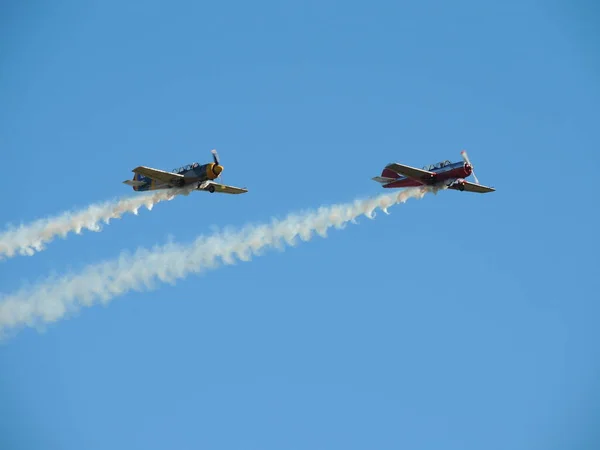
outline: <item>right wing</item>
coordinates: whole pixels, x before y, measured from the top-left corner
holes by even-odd
[[[214,193],[239,194],[246,193],[249,191],[246,189],[217,183],[209,182],[203,187],[197,188],[201,190],[207,190],[208,192],[210,186],[213,186],[215,188]]]
[[[143,166],[139,166],[131,171],[148,177],[152,179],[157,180],[166,184],[172,184],[176,185],[178,182],[178,180],[183,180],[184,176],[180,174],[168,172],[166,171],[150,168]]]
[[[478,193],[485,193],[494,192],[495,190],[494,188],[488,187],[486,186],[465,181],[464,184],[464,191],[466,191]]]
[[[395,163],[389,163],[385,168],[393,171],[408,178],[416,180],[422,182],[432,179],[436,174],[433,172],[420,169]]]

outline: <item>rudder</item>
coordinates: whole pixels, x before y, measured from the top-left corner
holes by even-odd
[[[394,180],[400,177],[400,175],[396,172],[390,169],[386,168],[382,169],[381,178],[385,178],[394,179]]]

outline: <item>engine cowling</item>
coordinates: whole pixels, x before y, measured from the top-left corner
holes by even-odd
[[[464,165],[465,178],[471,175],[473,170],[471,165],[465,162]]]
[[[205,174],[207,179],[212,180],[216,179],[222,172],[224,167],[220,165],[215,163],[210,163],[206,165],[206,170]]]

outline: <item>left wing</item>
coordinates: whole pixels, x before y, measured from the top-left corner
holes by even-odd
[[[132,170],[132,172],[140,174],[155,180],[157,180],[167,184],[172,184],[177,185],[182,183],[184,176],[180,174],[165,171],[151,168],[143,166],[140,166]]]
[[[465,181],[464,184],[464,191],[466,191],[478,193],[485,193],[494,192],[495,190],[494,188],[488,187],[486,186]]]
[[[211,187],[214,187],[214,193],[238,194],[247,193],[248,191],[247,189],[216,183],[212,182],[208,182],[203,186],[198,187],[199,190],[204,190],[209,191]]]
[[[384,167],[408,178],[423,182],[430,180],[435,176],[434,172],[424,170],[415,168],[410,166],[403,165],[396,163],[391,163]]]

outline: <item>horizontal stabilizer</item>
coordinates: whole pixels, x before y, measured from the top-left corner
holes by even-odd
[[[391,178],[387,177],[375,176],[377,177],[373,177],[372,180],[377,182],[381,184],[387,184],[392,182],[396,180],[396,178]]]
[[[146,184],[145,182],[137,180],[126,180],[122,183],[135,187],[138,187],[143,185]]]

